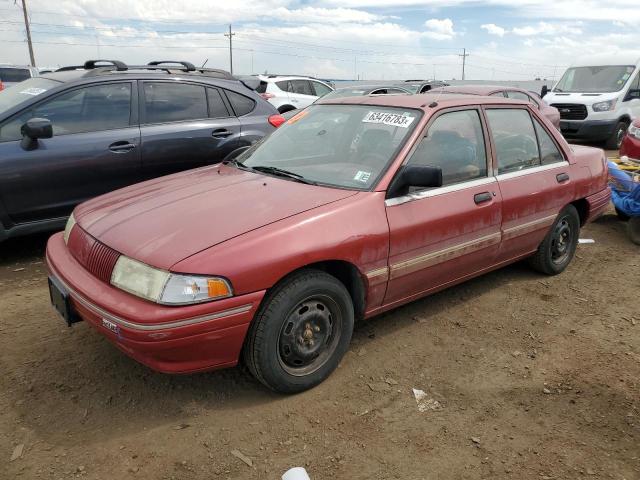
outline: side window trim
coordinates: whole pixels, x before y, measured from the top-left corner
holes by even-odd
[[[210,86],[205,88],[205,92],[207,101],[207,108],[208,118],[229,118],[233,116],[233,111],[227,98],[225,90],[214,86]],[[210,94],[210,90],[214,90],[218,92],[225,108],[227,115],[226,117],[211,117]]]
[[[146,79],[139,82],[140,86],[139,91],[139,104],[140,120],[139,124],[142,126],[161,125],[176,123],[190,122],[198,120],[209,120],[209,111],[208,98],[206,92],[208,86],[197,82],[181,81],[178,82],[162,78],[164,79]],[[200,87],[204,89],[206,102],[207,115],[206,117],[164,122],[148,123],[146,119],[146,99],[144,89],[144,85],[148,83],[163,83],[185,85],[191,85]]]

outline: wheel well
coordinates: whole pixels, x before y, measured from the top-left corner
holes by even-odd
[[[287,104],[288,105],[282,105],[279,107],[278,108],[279,113],[281,113],[281,114],[295,109],[295,107]]]
[[[623,121],[628,124],[632,123],[631,122],[631,120],[629,116],[628,115],[624,115],[620,117],[618,121]]]
[[[576,209],[579,215],[580,221],[580,226],[584,226],[586,221],[588,217],[589,209],[589,205],[586,199],[580,199],[571,203]]]

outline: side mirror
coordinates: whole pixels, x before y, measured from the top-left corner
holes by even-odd
[[[549,92],[549,89],[547,85],[546,84],[542,86],[541,91],[541,92],[540,96],[543,97]]]
[[[26,150],[32,150],[38,147],[38,139],[52,138],[53,134],[52,124],[50,120],[42,118],[30,118],[21,128],[22,139],[21,146]]]
[[[410,187],[427,188],[436,188],[442,186],[442,169],[438,167],[434,167],[421,165],[403,165],[391,184],[387,193],[387,198],[391,198],[401,196],[408,193]]]

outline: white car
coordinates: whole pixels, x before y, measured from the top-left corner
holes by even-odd
[[[33,77],[40,76],[37,68],[29,66],[21,66],[5,64],[0,64],[0,84],[2,84],[1,90],[4,88],[8,88],[18,83]]]
[[[293,76],[263,75],[259,75],[260,84],[256,91],[265,99],[277,108],[280,114],[295,109],[300,109],[305,108],[311,104],[317,99],[329,93],[335,89],[326,82],[311,77]]]

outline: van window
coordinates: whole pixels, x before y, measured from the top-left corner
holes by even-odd
[[[553,90],[555,92],[603,93],[620,91],[624,86],[633,73],[636,68],[632,65],[623,65],[619,66],[596,66],[574,67],[568,69]]]

